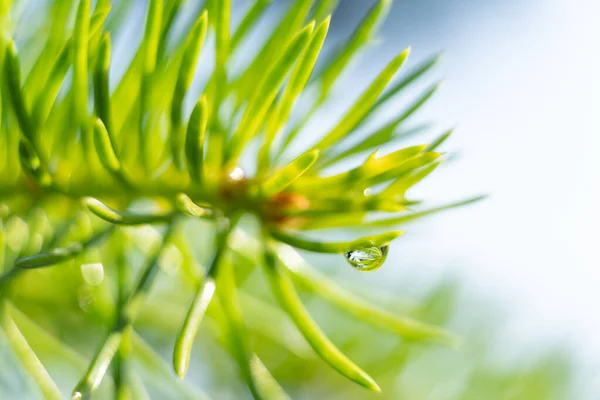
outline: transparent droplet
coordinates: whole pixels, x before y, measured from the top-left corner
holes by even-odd
[[[229,175],[230,178],[235,181],[239,181],[243,179],[245,175],[244,171],[241,168],[237,167],[233,169]]]
[[[385,246],[376,247],[376,246],[351,250],[345,253],[344,255],[350,265],[358,270],[365,271],[372,271],[382,266],[387,257],[389,246],[385,244]]]

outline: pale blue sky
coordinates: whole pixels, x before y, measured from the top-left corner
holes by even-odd
[[[472,288],[502,304],[513,313],[512,331],[518,339],[566,338],[596,370],[600,372],[600,290],[599,228],[600,224],[600,160],[597,155],[600,140],[600,2],[592,0],[540,0],[516,2],[459,0],[450,2],[427,1],[430,12],[402,1],[396,2],[382,33],[382,41],[377,52],[387,59],[407,45],[412,44],[416,60],[443,48],[446,60],[436,72],[446,80],[435,101],[419,116],[441,122],[440,127],[458,125],[455,136],[446,146],[447,150],[460,149],[460,157],[416,191],[424,197],[439,200],[477,192],[489,192],[492,196],[480,205],[434,218],[414,226],[401,245],[404,251],[391,252],[403,269],[416,265],[435,276],[457,272]],[[376,65],[363,64],[358,68],[366,74],[374,72]],[[600,375],[595,375],[595,382],[600,392]]]

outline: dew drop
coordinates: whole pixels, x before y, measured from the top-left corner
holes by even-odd
[[[385,245],[386,246],[376,247],[377,246],[355,249],[343,254],[351,266],[360,271],[371,271],[377,269],[383,265],[387,257],[389,246]]]
[[[239,181],[243,179],[245,175],[244,171],[241,168],[237,167],[233,169],[229,175],[230,178],[235,181]]]

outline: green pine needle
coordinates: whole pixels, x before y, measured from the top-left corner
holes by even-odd
[[[396,145],[403,137],[423,131],[422,126],[406,125],[434,94],[439,85],[431,86],[388,121],[380,121],[378,110],[401,96],[436,65],[439,57],[432,58],[405,74],[400,68],[408,62],[410,47],[398,53],[359,94],[351,84],[346,90],[357,98],[332,128],[314,141],[315,146],[294,145],[295,140],[329,98],[343,73],[375,36],[391,5],[391,0],[377,0],[347,40],[330,51],[325,44],[337,1],[293,0],[270,29],[263,46],[247,57],[247,64],[233,65],[271,12],[271,0],[254,0],[237,20],[231,0],[211,0],[191,8],[180,1],[148,0],[139,46],[121,33],[129,17],[129,2],[79,0],[54,3],[40,25],[13,19],[13,1],[0,2],[0,71],[0,282],[1,326],[23,367],[29,372],[47,399],[62,396],[20,329],[45,332],[37,336],[57,341],[28,318],[34,307],[20,310],[14,304],[40,301],[48,307],[43,319],[59,326],[71,311],[61,309],[60,297],[76,291],[88,276],[72,266],[100,267],[104,281],[95,288],[94,320],[108,329],[73,392],[73,398],[88,398],[111,373],[117,398],[146,392],[130,359],[138,357],[148,369],[166,377],[184,398],[205,397],[174,377],[184,378],[195,354],[191,352],[202,324],[211,325],[219,343],[238,365],[239,375],[254,398],[288,398],[248,336],[262,332],[293,352],[299,348],[293,338],[304,338],[318,356],[343,376],[373,391],[381,390],[374,379],[349,359],[314,321],[301,301],[294,282],[362,321],[407,339],[455,345],[456,337],[441,328],[388,311],[349,292],[288,255],[297,249],[330,254],[360,270],[372,270],[384,264],[391,242],[403,234],[394,227],[434,213],[479,201],[482,196],[434,208],[416,208],[405,194],[437,169],[445,158],[436,150],[453,133],[449,130],[430,143],[406,147]],[[147,311],[146,300],[160,302],[164,293],[151,291],[158,278],[179,262],[171,280],[185,288],[194,286],[195,294],[181,291],[180,312],[164,318],[175,343],[172,358],[175,374],[165,372],[166,364],[137,334],[136,318]],[[282,339],[275,328],[246,322],[247,301],[255,308],[252,315],[274,315],[275,306],[238,288],[255,267],[263,264],[276,298],[297,331]],[[383,229],[368,236],[341,241],[309,239],[305,232],[336,228],[349,231],[353,227]],[[61,295],[49,299],[19,288],[46,286],[50,290],[60,287]],[[254,238],[244,234],[248,214],[256,218],[264,235]],[[207,269],[200,268],[193,249],[200,249],[213,260]],[[66,343],[56,355],[83,362]],[[201,228],[216,235],[215,245],[203,245],[211,235],[192,233]],[[201,90],[195,84],[200,74],[209,77]],[[371,153],[362,163],[351,163],[351,157]],[[306,93],[316,89],[316,96],[304,107]],[[124,46],[131,59],[112,52]],[[368,122],[376,122],[372,132],[363,132]],[[176,26],[183,20],[190,20],[190,26]],[[338,170],[332,174],[327,168],[335,164]],[[22,45],[22,58],[15,43]]]

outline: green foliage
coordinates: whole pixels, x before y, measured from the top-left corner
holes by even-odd
[[[40,355],[45,347],[56,348],[56,357],[77,365],[80,378],[71,394],[75,399],[92,397],[108,385],[117,398],[144,398],[146,390],[133,360],[141,361],[142,369],[166,381],[181,398],[201,398],[206,396],[180,380],[193,366],[193,349],[204,325],[210,325],[216,342],[235,360],[240,377],[254,398],[287,398],[256,345],[255,335],[268,336],[289,351],[302,353],[309,344],[319,358],[343,376],[375,392],[380,385],[321,329],[303,302],[302,292],[313,293],[357,319],[412,342],[434,342],[454,347],[458,338],[446,330],[409,316],[401,316],[354,293],[313,270],[293,248],[336,255],[340,261],[351,252],[364,250],[385,260],[390,242],[400,236],[397,225],[443,210],[471,203],[477,198],[428,209],[406,199],[406,192],[436,169],[445,158],[437,149],[449,136],[450,130],[430,143],[402,148],[378,157],[377,148],[394,143],[408,128],[405,122],[426,103],[438,86],[433,86],[389,121],[382,121],[376,112],[430,70],[438,58],[431,59],[394,83],[395,76],[408,59],[409,49],[402,51],[388,63],[331,129],[311,145],[299,149],[291,144],[316,111],[329,99],[341,74],[375,34],[392,1],[378,0],[345,44],[324,58],[321,54],[337,1],[294,0],[241,74],[233,77],[231,60],[269,8],[267,0],[254,0],[236,28],[231,30],[231,1],[213,0],[191,7],[183,1],[148,0],[141,44],[125,43],[133,57],[120,78],[114,74],[116,61],[111,43],[128,22],[128,2],[79,0],[50,2],[42,25],[16,26],[35,39],[12,37],[19,8],[0,0],[0,25],[7,35],[0,39],[1,86],[0,109],[0,324],[22,367],[32,376],[44,398],[60,398],[63,387],[55,383]],[[169,331],[174,371],[137,334],[148,329]],[[262,298],[264,286],[247,293],[245,283],[261,264],[280,309]],[[345,229],[359,238],[333,242],[307,236],[308,230]],[[285,322],[296,328],[291,333],[274,331],[269,322],[250,324],[246,314],[253,303],[256,315],[271,315],[275,328]],[[317,88],[317,97],[304,113],[296,107],[307,88]],[[182,35],[173,26],[185,9],[192,24]],[[258,237],[249,236],[248,214],[261,225]],[[199,72],[207,72],[208,78],[201,94],[194,89]],[[88,334],[80,356],[81,339],[71,334],[74,326]],[[365,162],[353,166],[351,156],[372,152]],[[86,276],[84,266],[102,274],[98,283]],[[154,319],[147,317],[162,303],[166,312]],[[365,122],[375,122],[375,132],[364,134]],[[82,290],[95,299],[92,306],[80,298]],[[206,52],[214,53],[212,66],[205,61]],[[69,326],[64,337],[57,334],[62,326]],[[328,166],[335,166],[343,172],[328,173]],[[356,233],[351,228],[383,231]],[[168,296],[178,296],[178,304],[169,303]],[[245,155],[257,163],[247,166]],[[358,142],[343,147],[350,137]],[[34,41],[43,41],[38,53]],[[176,270],[168,278],[169,264]],[[208,259],[207,269],[199,261]]]

